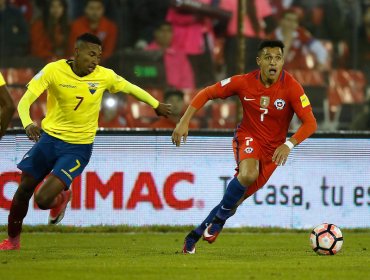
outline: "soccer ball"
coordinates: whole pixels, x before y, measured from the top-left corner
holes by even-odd
[[[333,255],[339,252],[343,244],[343,236],[341,231],[338,227],[333,224],[324,223],[319,225],[313,229],[310,235],[310,241],[312,249],[319,255]]]

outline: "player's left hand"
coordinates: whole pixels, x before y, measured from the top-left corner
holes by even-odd
[[[29,125],[24,129],[26,130],[26,134],[31,141],[36,142],[40,139],[41,135],[41,130],[38,126],[37,124],[33,123]]]
[[[155,110],[156,114],[159,116],[163,116],[167,118],[172,112],[171,109],[172,104],[171,106],[171,104],[159,103],[159,105]]]
[[[284,165],[285,165],[286,162],[291,150],[290,149],[287,145],[283,144],[276,149],[272,158],[272,160],[275,164],[279,166]]]

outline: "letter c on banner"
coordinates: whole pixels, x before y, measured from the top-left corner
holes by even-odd
[[[192,173],[186,172],[175,172],[168,177],[165,182],[164,187],[163,194],[164,192],[164,197],[168,205],[173,208],[179,210],[185,210],[189,208],[192,208],[194,203],[194,199],[192,198],[185,200],[180,200],[176,198],[175,194],[175,190],[176,184],[182,181],[186,181],[192,183],[193,185],[194,181],[194,176]]]
[[[21,173],[19,172],[4,172],[4,173],[0,175],[0,208],[2,208],[8,210],[10,209],[11,204],[11,200],[8,200],[4,195],[4,193],[5,185],[10,182],[14,182],[18,184],[19,186],[21,179]]]

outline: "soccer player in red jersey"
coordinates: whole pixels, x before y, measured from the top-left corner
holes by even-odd
[[[231,180],[221,201],[210,213],[206,219],[186,236],[182,253],[195,253],[195,245],[202,235],[204,240],[213,243],[221,231],[227,219],[235,214],[237,207],[246,199],[263,187],[278,165],[284,165],[292,149],[315,132],[317,125],[308,99],[302,87],[289,73],[282,69],[284,64],[283,52],[284,44],[280,41],[271,40],[261,42],[256,60],[260,69],[246,74],[233,76],[206,88],[200,91],[194,98],[172,134],[172,142],[180,147],[181,138],[185,143],[188,133],[189,121],[196,112],[209,100],[219,98],[224,99],[237,94],[243,107],[243,119],[237,127],[233,141],[233,148],[237,165],[235,177]],[[294,135],[286,142],[286,137],[294,112],[298,116],[302,124]]]

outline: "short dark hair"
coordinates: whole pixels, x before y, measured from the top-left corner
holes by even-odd
[[[96,36],[90,33],[85,33],[76,38],[76,42],[82,41],[80,42],[86,42],[96,44],[101,46],[102,44],[101,40]]]
[[[264,48],[268,47],[270,48],[279,47],[281,50],[283,54],[284,52],[284,47],[285,47],[284,43],[280,40],[265,40],[261,42],[258,47],[258,54],[259,56],[261,52]]]
[[[182,99],[184,98],[184,93],[182,91],[174,89],[169,89],[171,90],[167,90],[164,94],[164,100],[166,100],[170,97],[172,96],[176,96]]]

